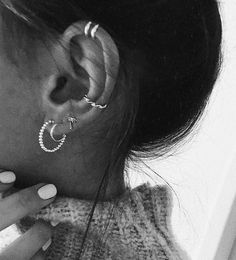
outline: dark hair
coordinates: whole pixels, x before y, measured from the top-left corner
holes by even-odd
[[[84,1],[72,0],[33,0],[29,1],[23,0],[1,1],[2,5],[1,12],[4,22],[3,26],[7,26],[6,34],[16,37],[20,33],[23,44],[24,35],[27,39],[43,39],[47,41],[49,37],[56,38],[71,24],[81,19],[94,21],[99,24],[110,33],[117,45],[120,53],[121,64],[117,86],[118,91],[124,91],[123,109],[119,112],[119,120],[115,119],[112,126],[119,128],[114,144],[114,150],[102,183],[108,176],[113,164],[126,159],[135,160],[146,158],[159,158],[169,153],[179,143],[184,140],[200,119],[207,104],[214,85],[220,70],[221,60],[221,50],[222,28],[217,0],[137,0],[101,1],[88,0]],[[93,209],[96,205],[101,187],[101,182]]]

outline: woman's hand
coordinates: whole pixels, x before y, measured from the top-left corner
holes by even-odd
[[[22,218],[30,214],[35,213],[45,206],[51,203],[55,198],[56,192],[56,187],[50,183],[49,185],[43,184],[37,184],[37,185],[21,190],[7,197],[0,199],[0,231],[15,223]],[[18,238],[0,253],[0,260],[27,260],[31,259],[36,260],[44,259],[44,252],[50,243],[53,227],[49,224],[43,221],[38,221],[34,226]],[[3,198],[4,193],[10,189],[13,185],[15,180],[15,175],[10,172],[0,172],[0,193]]]

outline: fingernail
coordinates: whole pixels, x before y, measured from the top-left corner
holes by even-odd
[[[0,175],[0,182],[6,184],[14,182],[16,179],[16,177],[14,173],[9,171],[5,171],[7,172],[1,172]]]
[[[45,244],[42,248],[43,251],[46,251],[51,244],[52,243],[52,239],[50,238]]]
[[[56,185],[50,184],[48,184],[42,187],[38,190],[38,194],[40,198],[45,200],[48,199],[52,198],[53,197],[57,194],[57,190],[55,186]]]
[[[58,221],[50,221],[50,222],[53,227],[57,226],[60,222]]]

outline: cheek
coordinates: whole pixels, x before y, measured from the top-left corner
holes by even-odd
[[[24,82],[18,78],[16,73],[0,66],[0,167],[4,165],[6,167],[11,168],[14,157],[14,163],[17,163],[30,155],[34,149],[38,133],[37,124],[38,116],[38,105],[36,99],[36,94],[29,82]]]

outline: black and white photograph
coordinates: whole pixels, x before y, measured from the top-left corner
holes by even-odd
[[[236,260],[236,0],[11,0],[0,0],[0,260]]]

